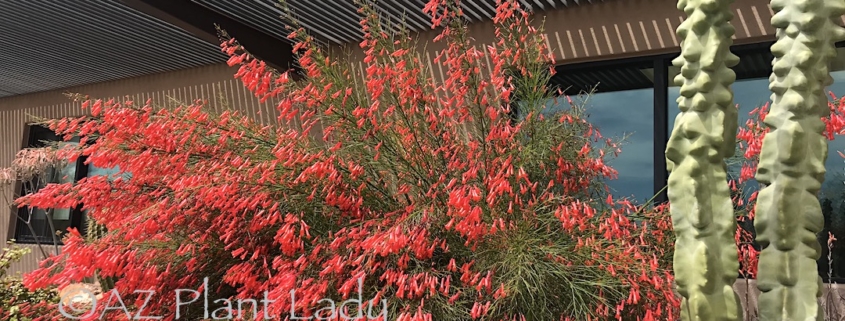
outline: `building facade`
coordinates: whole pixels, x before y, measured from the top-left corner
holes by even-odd
[[[110,18],[100,21],[70,16],[26,22],[15,18],[29,14],[49,18],[59,13],[36,3],[0,3],[0,30],[0,43],[9,43],[14,53],[24,57],[23,62],[0,59],[0,167],[8,166],[19,149],[31,145],[40,132],[29,127],[30,116],[57,118],[82,114],[81,106],[66,99],[63,92],[76,92],[102,98],[130,97],[136,100],[210,100],[210,107],[219,111],[221,94],[229,105],[267,124],[276,124],[276,111],[273,102],[259,103],[236,79],[216,46],[215,23],[228,31],[256,55],[277,67],[291,66],[290,44],[285,38],[283,22],[273,0],[238,3],[222,0],[170,1],[147,0],[127,0],[117,3],[104,3],[74,10],[92,12]],[[684,18],[673,0],[608,0],[604,1],[524,0],[523,4],[533,9],[535,22],[543,26],[544,35],[555,56],[558,74],[551,81],[572,96],[596,88],[587,106],[591,121],[608,137],[626,137],[620,155],[610,163],[619,171],[619,178],[609,184],[616,194],[644,202],[656,194],[658,202],[666,199],[662,193],[667,177],[664,151],[678,109],[675,103],[680,88],[671,82],[679,70],[670,63],[681,51],[675,31]],[[735,33],[733,50],[742,60],[735,69],[738,80],[733,87],[742,125],[751,111],[769,101],[768,83],[772,57],[768,51],[776,36],[769,22],[773,14],[767,0],[739,0],[733,5]],[[354,8],[345,0],[311,2],[289,1],[304,23],[325,44],[351,52],[353,66],[362,53],[355,43],[360,37]],[[835,151],[845,151],[845,138],[831,142],[827,181],[820,196],[829,205],[826,221],[828,230],[845,232],[845,161]],[[421,9],[425,1],[380,1],[383,14],[397,17],[407,13],[406,22],[426,48],[424,54],[435,78],[442,78],[445,70],[431,62],[443,46],[431,42],[438,32],[430,29]],[[489,45],[493,36],[493,1],[479,0],[462,2],[472,23],[469,30],[479,47]],[[14,209],[0,216],[0,237],[26,243],[26,234],[16,222]],[[833,65],[835,83],[829,88],[834,94],[845,95],[845,53]],[[845,251],[834,251],[834,279],[845,278]],[[13,269],[26,272],[36,267],[38,256],[33,254]],[[68,215],[69,226],[82,223]],[[84,169],[89,174],[98,169]]]

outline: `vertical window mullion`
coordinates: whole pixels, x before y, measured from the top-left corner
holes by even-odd
[[[668,140],[669,131],[668,124],[668,88],[670,83],[668,77],[668,70],[669,62],[667,58],[661,57],[654,60],[654,147],[653,151],[654,163],[654,183],[655,203],[662,203],[668,200],[665,190],[661,191],[667,185],[668,175],[665,156],[665,151]]]
[[[86,227],[86,223],[84,211],[82,210],[83,204],[81,204],[72,209],[71,220],[71,227],[76,228],[83,235],[85,235]],[[87,157],[83,156],[77,159],[76,164],[76,174],[73,182],[77,182],[83,178],[88,176],[88,166],[84,163],[87,161]]]

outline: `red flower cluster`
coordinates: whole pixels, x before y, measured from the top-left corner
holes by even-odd
[[[437,39],[446,45],[435,60],[447,70],[445,82],[435,82],[406,32],[388,33],[374,9],[362,6],[364,72],[327,55],[301,28],[290,33],[305,77],[295,81],[291,71],[279,74],[245,52],[234,39],[221,44],[231,66],[240,66],[236,75],[257,97],[276,100],[286,128],[262,127],[232,111],[216,116],[204,112],[200,101],[175,108],[157,108],[149,101],[138,107],[130,101],[84,102],[92,116],[51,122],[51,130],[89,142],[77,151],[97,167],[118,167],[125,175],[116,179],[90,177],[75,184],[53,185],[20,200],[21,205],[49,208],[83,205],[92,220],[108,230],[102,238],[87,240],[78,232],[71,232],[61,255],[44,262],[42,268],[26,276],[29,286],[63,285],[90,277],[117,278],[113,288],[133,307],[145,307],[147,314],[174,319],[177,299],[171,295],[144,302],[145,297],[128,295],[138,289],[170,294],[179,289],[195,289],[208,277],[211,300],[274,297],[260,312],[285,317],[291,310],[300,316],[314,315],[325,299],[346,300],[359,290],[377,302],[384,299],[390,320],[674,320],[677,308],[670,271],[671,224],[663,206],[650,209],[609,197],[602,181],[616,173],[604,163],[598,132],[584,120],[565,112],[552,118],[544,112],[551,59],[542,36],[516,1],[500,1],[495,19],[497,43],[478,51],[467,38],[460,8],[451,1],[431,0],[425,9],[443,31]],[[101,304],[95,312],[117,317],[124,313]]]

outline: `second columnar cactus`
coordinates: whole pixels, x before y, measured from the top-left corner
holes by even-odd
[[[817,196],[824,178],[827,153],[827,139],[822,135],[825,125],[821,118],[829,113],[824,89],[832,80],[829,74],[829,62],[836,54],[834,42],[845,39],[845,31],[835,22],[845,11],[845,0],[772,0],[771,5],[775,13],[771,24],[777,28],[777,41],[771,48],[775,57],[770,83],[773,104],[764,122],[772,129],[764,138],[756,179],[765,187],[759,193],[755,223],[758,241],[762,247],[759,263],[757,285],[760,290],[759,309],[761,320],[823,320],[823,312],[819,309],[817,297],[821,295],[821,280],[817,273],[816,261],[822,251],[815,235],[822,230],[824,224],[819,201]]]
[[[739,320],[742,316],[740,301],[732,287],[736,279],[738,268],[737,250],[734,240],[736,224],[726,173],[725,159],[734,154],[737,125],[737,115],[730,86],[737,78],[730,68],[738,63],[738,57],[730,53],[734,29],[729,23],[733,15],[728,7],[734,0],[678,0],[678,8],[686,13],[687,18],[679,27],[677,33],[682,38],[681,55],[672,63],[682,68],[675,81],[681,86],[678,101],[680,112],[676,119],[666,152],[669,172],[668,195],[671,205],[670,209],[676,236],[674,263],[678,291],[683,297],[681,309],[683,320]]]

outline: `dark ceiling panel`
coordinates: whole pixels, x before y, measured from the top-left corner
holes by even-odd
[[[166,71],[193,67],[225,61],[225,57],[214,44],[201,40],[174,26],[139,12],[116,1],[0,1],[0,45],[5,49],[0,58],[0,97],[57,89]]]

